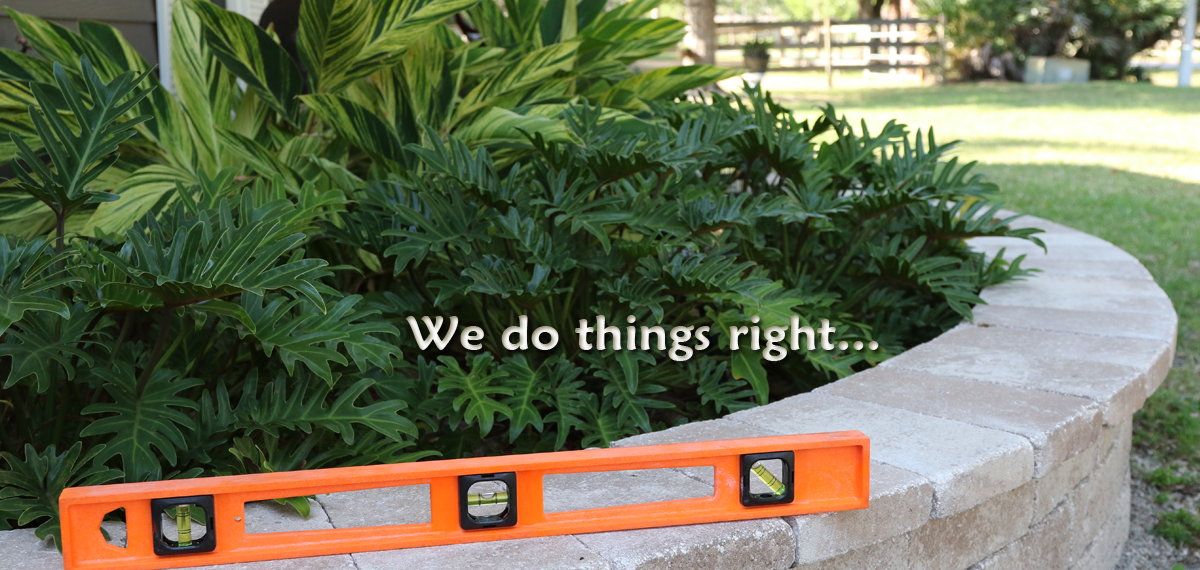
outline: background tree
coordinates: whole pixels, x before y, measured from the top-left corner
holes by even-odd
[[[1078,57],[1091,62],[1091,78],[1096,79],[1123,79],[1127,72],[1128,63],[1134,55],[1169,37],[1178,26],[1182,8],[1181,0],[917,0],[921,12],[928,16],[945,15],[947,22],[947,36],[952,45],[949,55],[962,79],[999,78],[1022,80],[1025,59],[1030,56]]]

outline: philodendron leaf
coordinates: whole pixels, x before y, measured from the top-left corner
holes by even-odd
[[[97,455],[96,461],[102,463],[117,455],[121,457],[126,483],[160,479],[163,473],[160,458],[172,466],[176,465],[177,451],[185,446],[185,440],[181,428],[189,430],[195,429],[195,423],[184,410],[197,408],[195,403],[176,394],[182,391],[204,383],[196,378],[179,378],[179,373],[166,369],[156,370],[139,390],[139,383],[132,365],[119,361],[111,368],[97,368],[92,371],[113,401],[89,405],[82,410],[83,415],[110,414],[90,424],[80,432],[81,436],[112,434],[104,450]]]
[[[332,385],[335,379],[331,364],[347,365],[348,361],[338,349],[343,346],[361,372],[375,367],[391,373],[394,360],[399,359],[400,351],[394,344],[382,341],[377,335],[382,334],[398,336],[398,329],[382,321],[363,320],[378,313],[378,310],[354,310],[355,305],[362,299],[356,295],[345,297],[322,314],[312,304],[297,300],[287,301],[281,297],[275,297],[264,304],[264,298],[254,294],[243,294],[241,301],[247,316],[254,324],[242,336],[251,335],[261,343],[264,351],[269,357],[277,351],[289,374],[294,372],[296,363],[301,362],[310,370]]]
[[[453,358],[446,356],[439,357],[441,378],[438,384],[438,392],[448,391],[454,397],[452,405],[455,411],[463,410],[463,420],[469,423],[478,422],[481,435],[486,436],[494,425],[496,413],[509,418],[513,415],[510,407],[494,399],[496,395],[514,396],[514,390],[492,383],[505,376],[505,372],[496,370],[491,354],[483,353],[473,357],[470,372],[463,370]]]
[[[532,368],[524,355],[518,354],[504,360],[498,369],[507,375],[502,383],[514,393],[501,402],[512,410],[512,418],[510,422],[509,441],[515,441],[529,424],[540,432],[544,429],[543,419],[537,407],[538,403],[547,404],[553,403],[549,392],[550,384],[549,380],[553,362],[549,360],[536,370]]]
[[[127,242],[120,252],[105,251],[94,254],[104,270],[115,269],[110,282],[102,284],[100,298],[89,301],[104,304],[104,295],[115,295],[121,289],[137,291],[153,296],[161,306],[178,307],[245,292],[260,294],[279,289],[291,290],[308,298],[319,310],[324,311],[325,305],[316,283],[327,261],[301,258],[296,251],[305,239],[304,233],[291,233],[301,221],[296,218],[315,216],[286,199],[272,200],[257,206],[250,192],[243,192],[241,201],[225,200],[217,208],[190,215],[185,204],[176,204],[170,214],[158,218],[149,216],[126,233]]]
[[[23,318],[26,312],[52,312],[65,319],[70,316],[69,308],[64,302],[49,296],[49,290],[63,284],[78,281],[76,277],[60,277],[61,273],[54,272],[51,267],[64,256],[55,256],[45,238],[38,238],[30,241],[4,236],[0,240],[0,335],[4,333],[13,323]]]
[[[730,358],[731,366],[731,372],[734,378],[745,380],[750,384],[760,405],[765,405],[768,399],[769,389],[766,371],[762,364],[760,353],[742,346],[739,350],[733,351]]]
[[[142,116],[118,122],[148,94],[150,90],[134,91],[150,72],[137,76],[131,70],[105,84],[85,56],[81,61],[83,79],[87,89],[87,94],[80,94],[62,66],[55,62],[54,73],[57,88],[32,83],[30,88],[40,108],[29,107],[30,118],[50,160],[48,165],[42,159],[43,153],[36,153],[15,133],[9,135],[17,146],[20,163],[13,168],[21,188],[38,198],[59,215],[65,218],[85,204],[116,200],[114,195],[87,189],[89,185],[116,161],[118,145],[136,134],[134,128],[152,117]],[[58,114],[58,100],[64,101],[78,124],[78,133]]]
[[[239,419],[239,425],[255,430],[260,429],[278,437],[280,429],[301,431],[311,433],[315,425],[340,435],[345,445],[353,445],[355,441],[354,425],[362,425],[395,441],[404,441],[404,436],[417,436],[417,426],[398,412],[406,405],[402,400],[384,400],[360,407],[355,404],[374,383],[370,378],[360,380],[347,389],[337,394],[333,402],[329,402],[331,389],[325,382],[310,381],[311,376],[302,374],[297,379],[282,376],[264,386],[262,399],[248,417]]]
[[[89,314],[83,303],[78,303],[70,310],[70,318],[66,319],[54,314],[40,313],[30,315],[20,321],[18,325],[7,332],[4,343],[0,345],[0,357],[11,357],[11,370],[3,386],[7,388],[28,377],[39,393],[45,392],[57,378],[75,379],[75,361],[90,367],[94,362],[92,356],[83,348],[98,341],[100,326],[89,331],[93,314]]]
[[[465,201],[461,194],[455,192],[449,199],[433,192],[421,196],[423,213],[406,204],[395,202],[386,204],[393,210],[393,214],[407,225],[409,229],[389,229],[382,232],[386,236],[398,236],[406,239],[388,248],[384,253],[385,257],[397,256],[393,270],[398,274],[406,268],[411,261],[420,264],[429,253],[440,251],[449,245],[470,253],[472,241],[491,241],[485,229],[487,212],[472,203]]]
[[[105,449],[104,445],[92,446],[85,454],[82,442],[77,442],[63,454],[56,454],[55,446],[51,445],[40,455],[31,445],[26,444],[24,462],[6,451],[0,454],[8,466],[8,470],[0,470],[0,513],[18,513],[18,525],[27,525],[40,521],[34,535],[40,540],[53,536],[56,546],[61,550],[62,546],[58,502],[59,496],[65,488],[103,484],[121,478],[121,471],[108,468],[100,461],[94,461]]]

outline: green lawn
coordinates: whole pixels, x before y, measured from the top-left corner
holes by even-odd
[[[1138,416],[1137,441],[1169,470],[1183,475],[1185,483],[1200,482],[1200,269],[1200,89],[1184,90],[1146,84],[1112,83],[1060,86],[1031,86],[996,83],[919,87],[872,86],[830,91],[813,88],[813,77],[768,74],[763,86],[798,111],[829,101],[841,112],[878,126],[893,118],[914,128],[934,128],[939,141],[964,140],[959,157],[979,162],[977,169],[1002,188],[1007,205],[1015,210],[1051,219],[1109,240],[1139,258],[1171,298],[1180,315],[1177,359],[1165,385]],[[1177,482],[1160,486],[1172,492],[1194,493],[1195,486]]]

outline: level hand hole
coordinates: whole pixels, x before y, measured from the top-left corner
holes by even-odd
[[[307,500],[309,516],[303,516],[305,506],[299,498],[286,500],[281,504],[274,500],[245,503],[246,532],[250,534],[317,530],[333,528],[344,529],[430,523],[431,519],[430,485],[419,484],[342,492],[317,494]]]
[[[544,510],[548,513],[623,506],[677,500],[709,497],[713,495],[713,468],[709,466],[689,467],[685,470],[667,469],[645,469],[546,475],[543,480],[544,494]]]
[[[110,545],[122,548],[126,548],[127,544],[127,537],[125,521],[125,512],[124,508],[118,508],[104,515],[100,527],[100,531],[104,537],[105,541]]]

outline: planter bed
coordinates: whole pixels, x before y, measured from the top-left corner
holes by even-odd
[[[606,569],[646,568],[967,569],[1018,568],[1099,570],[1114,568],[1128,534],[1131,417],[1162,382],[1173,360],[1177,319],[1170,300],[1136,259],[1106,241],[1045,220],[1024,217],[1013,226],[1043,228],[1049,254],[1021,240],[1005,238],[974,239],[971,244],[991,254],[1006,246],[1009,255],[1028,254],[1026,266],[1042,269],[1042,275],[984,290],[988,305],[975,308],[976,319],[869,370],[807,393],[714,420],[628,438],[613,445],[624,446],[855,429],[872,437],[871,506],[869,510],[704,525],[425,548],[214,567],[250,570],[382,570],[492,567]],[[409,488],[318,496],[309,520],[267,503],[248,506],[247,524],[252,533],[414,522],[428,512],[428,496]],[[597,473],[546,483],[548,510],[610,506],[702,495],[712,488],[711,470]],[[0,567],[16,570],[48,570],[62,567],[55,548],[36,541],[31,530],[0,532]],[[634,492],[622,480],[641,475]],[[112,525],[114,540],[121,540],[122,525]]]

